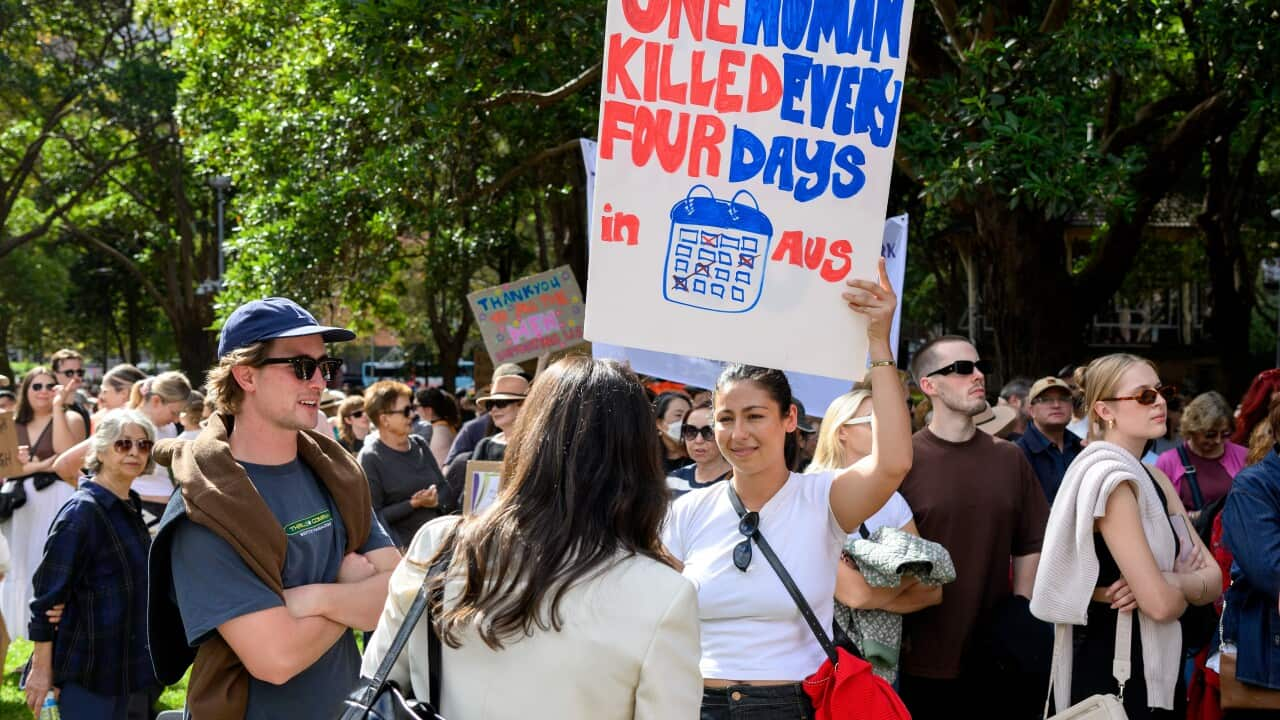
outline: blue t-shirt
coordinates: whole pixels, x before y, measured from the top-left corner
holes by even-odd
[[[283,599],[271,591],[251,570],[232,547],[205,526],[183,521],[174,531],[171,554],[174,592],[187,633],[187,641],[194,647],[209,637],[222,623],[247,614],[284,605]],[[282,579],[284,588],[336,581],[346,545],[346,530],[337,508],[324,486],[303,462],[297,460],[279,467],[241,463],[287,535],[287,550]],[[251,677],[246,720],[265,720],[286,717],[331,717],[359,678],[360,659],[352,632],[347,632],[315,663],[283,685],[274,685]],[[394,545],[374,515],[367,542],[358,551],[362,553]]]

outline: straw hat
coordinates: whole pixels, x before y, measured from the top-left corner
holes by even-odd
[[[972,418],[978,428],[990,435],[997,436],[1006,431],[1012,426],[1017,414],[1013,408],[1006,406],[992,406],[988,404],[986,410]]]
[[[488,402],[496,400],[525,400],[530,388],[529,382],[523,377],[519,375],[505,375],[494,379],[489,394],[477,400],[477,405],[486,406]]]

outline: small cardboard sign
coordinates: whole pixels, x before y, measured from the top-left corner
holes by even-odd
[[[508,283],[469,294],[468,299],[478,324],[487,349],[494,363],[518,362],[579,344],[583,338],[584,311],[583,296],[570,267],[563,266]]]
[[[464,515],[479,514],[495,503],[502,484],[500,473],[502,465],[501,461],[467,461],[466,480],[463,493],[463,506],[462,510]]]
[[[0,477],[8,477],[21,475],[22,464],[18,458],[18,441],[13,413],[9,411],[0,411]]]

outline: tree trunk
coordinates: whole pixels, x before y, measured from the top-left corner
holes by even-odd
[[[8,355],[8,341],[10,329],[13,321],[13,316],[6,315],[0,318],[0,375],[6,376],[12,382],[16,381],[10,362]],[[16,383],[10,387],[16,391]]]
[[[178,349],[181,369],[194,387],[202,387],[207,372],[216,360],[217,334],[206,329],[210,323],[211,317],[202,319],[198,314],[190,312],[179,316],[169,315]]]
[[[1212,290],[1212,309],[1206,324],[1214,346],[1219,349],[1228,397],[1239,397],[1247,388],[1254,370],[1248,351],[1251,319],[1255,301],[1252,290],[1252,272],[1241,241],[1242,207],[1249,197],[1258,164],[1258,156],[1267,130],[1265,124],[1257,129],[1236,170],[1231,165],[1231,134],[1209,143],[1209,175],[1205,193],[1204,210],[1196,219],[1203,232]]]
[[[997,370],[993,379],[1001,383],[1020,375],[1035,378],[1054,373],[1065,364],[1079,360],[1084,324],[1088,320],[1075,312],[1063,238],[1064,222],[1045,219],[1033,211],[1010,209],[1006,198],[990,196],[981,199],[974,209],[979,248],[989,261],[983,281],[982,313],[995,331],[992,345]]]

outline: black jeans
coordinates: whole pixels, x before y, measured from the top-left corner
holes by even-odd
[[[765,686],[736,685],[725,688],[705,688],[701,707],[700,720],[812,720],[814,713],[811,701],[798,682],[787,685]]]

